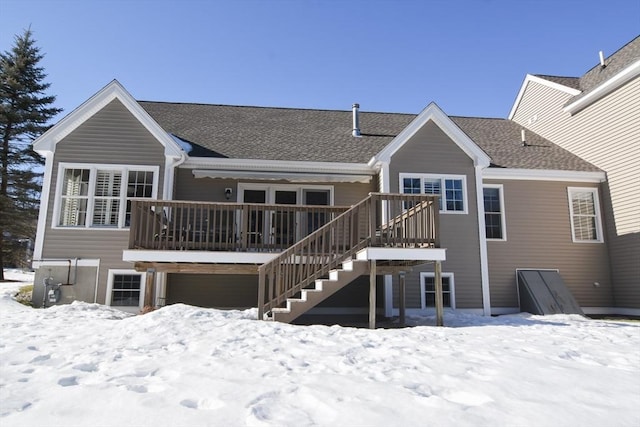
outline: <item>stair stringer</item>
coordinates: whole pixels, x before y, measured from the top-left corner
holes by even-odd
[[[344,287],[360,276],[367,273],[369,268],[369,261],[350,259],[342,263],[342,268],[330,271],[328,279],[317,279],[314,284],[314,288],[305,289],[301,290],[300,298],[288,298],[285,307],[271,309],[271,315],[273,320],[285,323],[289,323]]]

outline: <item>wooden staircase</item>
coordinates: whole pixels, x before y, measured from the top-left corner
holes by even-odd
[[[371,247],[406,249],[414,248],[439,248],[439,209],[438,196],[428,195],[371,193],[367,198],[285,250],[275,258],[259,267],[258,304],[258,319],[290,322],[333,294],[363,274],[370,273],[369,261],[354,259],[360,250]]]
[[[271,310],[271,316],[272,320],[289,323],[344,287],[360,276],[368,272],[369,261],[355,260],[351,259],[342,263],[342,268],[331,270],[327,279],[319,279],[315,280],[313,287],[302,289],[298,297],[292,298],[287,298],[285,307],[276,307]]]

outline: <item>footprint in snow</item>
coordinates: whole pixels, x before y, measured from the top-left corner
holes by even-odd
[[[59,385],[65,387],[78,385],[77,378],[78,377],[73,376],[69,377],[61,378],[58,382]]]

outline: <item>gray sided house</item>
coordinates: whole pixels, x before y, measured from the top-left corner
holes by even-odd
[[[640,36],[607,57],[601,51],[599,59],[594,51],[595,66],[579,77],[565,77],[542,75],[527,75],[508,118],[550,140],[606,172],[607,180],[602,190],[601,207],[604,215],[603,230],[609,249],[613,288],[612,301],[616,313],[637,314],[640,309]]]
[[[143,307],[179,303],[221,308],[258,307],[259,315],[290,322],[303,314],[372,313],[389,317],[407,313],[431,313],[441,304],[450,309],[487,315],[520,312],[517,270],[556,270],[585,313],[629,313],[616,297],[616,279],[608,214],[610,185],[603,170],[513,119],[450,117],[432,102],[419,115],[363,112],[356,103],[351,110],[336,111],[137,101],[114,80],[35,141],[35,149],[47,159],[34,259],[36,271],[35,304],[46,306],[76,300],[100,303],[139,313]]]

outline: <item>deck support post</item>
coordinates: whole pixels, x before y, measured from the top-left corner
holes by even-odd
[[[399,280],[399,320],[400,326],[406,326],[406,311],[405,288],[405,280],[406,272],[402,271],[398,274]]]
[[[376,260],[370,260],[370,279],[369,302],[369,329],[376,329]]]
[[[443,295],[442,280],[441,265],[441,261],[435,261],[435,272],[434,276],[435,294],[436,321],[436,326],[444,326],[443,317]]]
[[[259,268],[258,298],[257,304],[258,310],[258,316],[257,320],[264,320],[264,313],[265,297],[266,275],[265,271],[261,268]]]
[[[155,308],[156,304],[155,287],[155,280],[156,270],[152,268],[148,268],[146,272],[145,290],[143,307],[146,308],[148,307]]]

